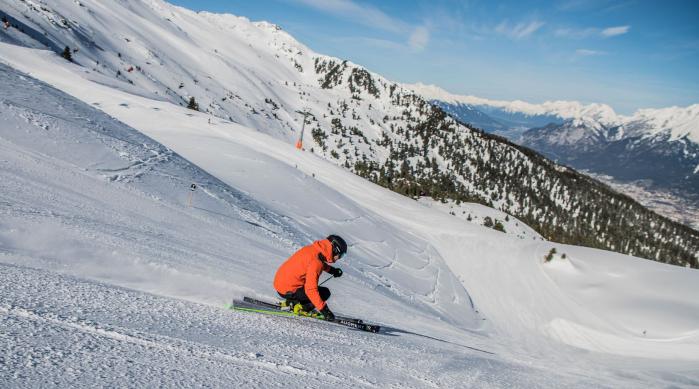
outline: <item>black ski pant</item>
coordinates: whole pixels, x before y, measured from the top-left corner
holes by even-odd
[[[305,292],[304,287],[302,287],[292,292],[288,292],[283,295],[279,293],[280,296],[288,300],[294,301],[299,303],[303,305],[303,310],[308,311],[313,310],[314,306],[308,297]],[[323,301],[327,301],[330,297],[331,293],[329,289],[325,287],[318,287],[318,291],[320,296]]]

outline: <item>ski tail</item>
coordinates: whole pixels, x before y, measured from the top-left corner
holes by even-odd
[[[333,321],[335,323],[352,328],[368,332],[377,333],[380,331],[380,326],[372,324],[366,324],[366,323],[349,320],[344,319],[336,317]]]

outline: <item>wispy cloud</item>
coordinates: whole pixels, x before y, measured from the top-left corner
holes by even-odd
[[[359,47],[369,47],[392,51],[399,53],[416,52],[423,50],[426,46],[429,40],[429,33],[426,29],[425,32],[420,32],[423,27],[419,27],[411,36],[407,42],[402,42],[372,37],[358,36],[330,37],[329,39],[333,42],[344,45],[351,45]]]
[[[604,12],[608,12],[634,4],[637,0],[628,0],[624,2],[620,2],[619,0],[561,0],[563,1],[554,2],[554,6],[557,10],[567,12],[589,11]]]
[[[605,29],[601,31],[602,36],[607,37],[611,37],[625,34],[629,31],[630,27],[630,26],[626,25],[624,26],[610,27]]]
[[[605,29],[591,27],[589,28],[559,28],[554,31],[554,36],[562,38],[581,39],[592,37],[596,37],[607,38],[625,34],[630,30],[631,26],[626,25],[624,26],[620,26],[604,28]]]
[[[629,0],[625,2],[615,2],[610,5],[610,6],[603,9],[602,12],[606,13],[610,12],[617,11],[624,8],[636,5],[638,1],[634,0]]]
[[[401,51],[409,50],[406,44],[389,40],[370,37],[350,36],[345,36],[343,37],[329,37],[329,40],[338,44],[350,44],[362,47],[368,46],[386,50]]]
[[[429,41],[430,35],[429,31],[425,26],[420,26],[415,29],[411,35],[409,39],[409,44],[411,48],[418,51],[423,50],[427,45]]]
[[[576,28],[559,28],[554,31],[554,35],[558,37],[579,39],[583,39],[592,36],[600,34],[600,29],[594,28],[574,29]]]
[[[528,37],[534,33],[542,27],[546,23],[539,21],[523,22],[511,25],[508,20],[504,20],[499,24],[495,28],[495,32],[508,37],[512,39],[517,40],[523,39]]]
[[[325,12],[350,21],[359,23],[370,27],[403,35],[407,40],[407,44],[413,51],[421,51],[429,44],[430,35],[429,29],[425,26],[421,26],[415,27],[397,18],[390,16],[379,9],[373,6],[365,4],[361,4],[351,0],[292,0],[297,3]]]
[[[603,51],[602,51],[586,49],[577,49],[576,51],[576,55],[580,57],[584,57],[597,56],[604,55],[607,53]]]
[[[393,32],[403,32],[410,29],[408,25],[400,20],[390,16],[379,9],[369,5],[359,4],[350,0],[293,0],[297,3],[305,5],[316,9],[325,12],[372,27]]]

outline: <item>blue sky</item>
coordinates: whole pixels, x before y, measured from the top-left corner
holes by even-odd
[[[199,11],[227,12],[257,20],[265,20],[279,25],[300,41],[317,52],[350,60],[396,81],[434,84],[454,93],[509,100],[519,99],[535,103],[560,99],[607,103],[620,113],[629,114],[639,108],[656,108],[674,105],[685,106],[699,102],[699,1],[603,0],[513,1],[401,0],[372,1],[358,0],[169,0],[175,4]]]

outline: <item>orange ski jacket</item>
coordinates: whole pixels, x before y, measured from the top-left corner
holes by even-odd
[[[303,287],[306,294],[317,310],[322,310],[325,306],[325,302],[322,300],[318,291],[318,281],[322,271],[327,271],[331,268],[326,262],[332,263],[334,260],[332,253],[332,244],[329,240],[325,239],[316,241],[311,244],[300,249],[290,257],[280,266],[275,275],[274,282],[274,288],[282,295],[296,290]]]

